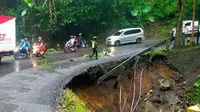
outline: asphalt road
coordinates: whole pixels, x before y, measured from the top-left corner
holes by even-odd
[[[43,64],[43,60],[42,59],[34,60],[32,58],[16,60],[12,58],[10,59],[4,59],[3,57],[2,62],[0,65],[0,77],[5,76],[7,74],[14,72],[20,72],[18,71],[26,69],[30,68],[33,68],[39,65]],[[110,50],[113,55],[120,54],[125,54],[130,52],[130,50],[137,50],[142,48],[147,47],[157,42],[158,41],[152,40],[150,41],[144,41],[140,44],[133,44],[123,45],[119,47],[104,47],[108,50]],[[51,53],[48,55],[48,59],[52,62],[54,62],[68,59],[78,57],[85,56],[83,55],[87,54],[91,52],[91,49],[89,48],[82,48],[81,50],[80,48],[78,52],[70,53],[65,53],[61,52]],[[99,49],[102,50],[103,48],[103,47]]]

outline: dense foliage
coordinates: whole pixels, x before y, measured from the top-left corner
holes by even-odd
[[[176,23],[173,20],[177,18],[177,7],[178,2],[175,0],[32,0],[0,0],[0,13],[7,15],[13,16],[17,17],[17,34],[18,38],[22,36],[30,37],[34,37],[40,35],[44,37],[56,37],[58,40],[71,34],[76,34],[82,31],[85,35],[89,36],[89,34],[94,34],[105,31],[105,30],[114,28],[135,27],[144,27],[152,22],[163,19],[165,20],[168,19],[172,20],[172,23]],[[185,19],[191,19],[192,5],[192,0],[186,0]],[[200,1],[198,0],[197,7],[197,12],[200,12]],[[196,18],[200,17],[198,14]]]
[[[188,92],[191,98],[192,104],[195,105],[200,103],[200,74],[197,78],[197,79],[196,83],[195,83],[193,88],[190,88]]]

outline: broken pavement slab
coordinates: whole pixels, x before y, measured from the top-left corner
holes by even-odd
[[[158,79],[158,81],[160,84],[160,90],[165,91],[169,90],[171,86],[172,80],[166,79]]]

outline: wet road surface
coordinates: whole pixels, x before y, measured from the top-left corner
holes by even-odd
[[[30,68],[34,68],[36,66],[43,64],[43,60],[42,59],[34,60],[32,58],[24,59],[14,60],[16,59],[4,59],[3,57],[2,62],[0,65],[0,77],[5,76],[7,74],[14,72],[20,72],[18,71]],[[124,45],[117,47],[104,47],[108,50],[110,50],[113,55],[118,54],[125,54],[129,52],[131,51],[129,50],[138,50],[143,48],[146,47],[150,46],[158,42],[159,41],[151,40],[149,41],[145,41],[140,44],[132,44]],[[59,52],[53,53],[49,53],[48,58],[51,62],[54,62],[68,59],[78,57],[84,56],[86,54],[91,53],[91,48],[80,48],[78,52],[68,53]],[[99,49],[102,50],[103,48],[103,47]]]

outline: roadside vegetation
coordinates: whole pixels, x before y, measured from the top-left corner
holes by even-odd
[[[113,0],[109,1],[105,0],[101,1],[95,0],[84,0],[86,1],[78,0],[17,0],[13,1],[5,0],[0,0],[0,13],[5,15],[14,16],[16,17],[17,34],[17,38],[19,41],[21,37],[33,38],[35,39],[40,35],[54,47],[55,41],[62,44],[67,40],[71,34],[77,34],[82,31],[84,37],[87,39],[91,38],[94,35],[99,35],[100,40],[104,40],[107,36],[113,33],[117,30],[121,28],[132,27],[143,27],[147,33],[145,34],[147,39],[151,39],[164,38],[169,35],[171,28],[176,26],[177,20],[177,15],[179,10],[178,1],[170,0],[155,0],[151,1],[139,0],[118,0],[120,1]],[[192,8],[193,0],[185,0],[185,11],[184,20],[191,19],[192,15]],[[197,7],[196,11],[200,13],[200,1],[197,1]],[[197,16],[198,19],[200,16],[198,13]]]
[[[59,111],[57,112],[90,112],[88,108],[85,103],[81,100],[79,98],[75,93],[68,89],[67,89],[63,91],[62,95],[62,99],[61,103],[62,103],[59,107]]]
[[[191,104],[193,105],[200,104],[200,75],[198,75],[197,80],[192,87],[188,88],[188,93],[191,99]]]

